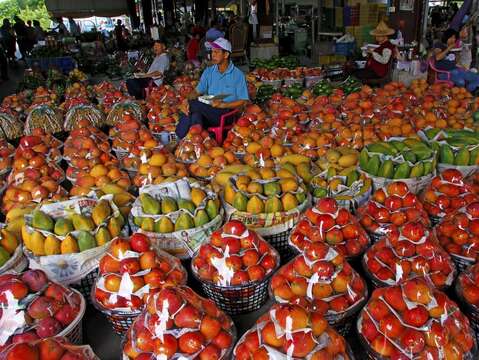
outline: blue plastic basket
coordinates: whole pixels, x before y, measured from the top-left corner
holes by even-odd
[[[64,57],[44,58],[27,58],[27,63],[30,68],[35,64],[39,66],[42,71],[48,71],[49,67],[54,67],[60,69],[63,73],[67,73],[74,69],[76,66],[75,60],[69,56]]]
[[[338,55],[346,56],[350,56],[353,54],[355,47],[355,42],[336,42],[335,45],[335,54]]]

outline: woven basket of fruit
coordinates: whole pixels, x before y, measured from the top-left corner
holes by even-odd
[[[63,130],[62,114],[58,111],[47,105],[37,105],[31,109],[29,113],[25,122],[24,133],[26,135],[31,135],[34,129],[39,128],[43,129],[47,133],[57,133]]]
[[[145,186],[139,189],[140,194],[134,203],[130,213],[129,222],[132,230],[147,234],[158,247],[170,253],[183,259],[189,259],[213,231],[219,228],[223,219],[223,212],[216,194],[197,183],[191,183],[183,178],[174,182],[169,182],[162,184]]]
[[[69,109],[65,116],[65,120],[63,126],[66,131],[70,131],[77,128],[79,122],[87,120],[91,126],[96,127],[103,127],[105,120],[102,112],[92,105],[86,105],[82,104],[73,107]]]
[[[106,254],[101,258],[99,268],[99,275],[91,291],[92,305],[106,316],[117,334],[122,335],[126,332],[135,319],[145,307],[145,300],[149,295],[158,292],[164,287],[186,285],[187,273],[178,259],[160,250],[155,249],[147,236],[136,232],[129,239],[117,238],[112,241]]]
[[[141,122],[143,119],[143,111],[140,104],[138,102],[134,101],[127,100],[114,104],[109,112],[105,121],[105,125],[113,126],[117,123],[123,120],[125,115],[128,115],[134,118],[136,121]]]
[[[20,137],[23,133],[23,123],[11,115],[0,111],[0,138],[10,140]]]
[[[82,320],[86,307],[84,298],[79,292],[49,280],[44,272],[40,270],[29,270],[23,273],[7,273],[0,275],[0,280],[2,284],[1,295],[11,312],[4,312],[2,319],[8,317],[8,325],[2,325],[2,346],[11,342],[21,342],[56,336],[64,336],[71,342],[75,344],[82,344]]]
[[[236,330],[231,318],[222,311],[209,299],[202,298],[191,289],[185,286],[167,288],[149,297],[146,309],[135,321],[128,331],[123,346],[123,360],[132,360],[141,357],[148,358],[153,357],[160,358],[192,360],[197,359],[208,359],[226,360],[231,358],[231,353],[236,340]]]
[[[248,229],[242,222],[232,220],[228,222],[221,228],[212,233],[209,241],[203,244],[192,260],[192,268],[193,274],[200,282],[205,293],[216,303],[219,308],[232,315],[251,312],[260,308],[268,298],[268,284],[274,270],[278,268],[280,260],[279,256],[275,249],[253,231]]]

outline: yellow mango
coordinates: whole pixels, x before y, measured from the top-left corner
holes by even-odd
[[[224,199],[227,203],[232,204],[233,204],[234,199],[235,195],[235,191],[233,187],[230,183],[228,183],[225,188],[224,191]]]
[[[123,225],[121,220],[118,216],[117,218],[111,218],[108,223],[108,230],[111,236],[111,238],[114,238],[120,235],[122,226]]]
[[[281,200],[283,205],[283,210],[286,211],[292,210],[298,206],[298,202],[296,197],[292,194],[290,193],[288,193],[284,195]]]
[[[146,217],[142,219],[141,228],[143,231],[153,232],[154,230],[155,224],[153,218]]]
[[[344,155],[339,158],[338,162],[339,166],[343,167],[344,168],[350,167],[357,164],[358,160],[358,155],[356,154],[347,154],[349,155]]]
[[[54,235],[50,235],[45,239],[44,248],[45,255],[56,255],[61,253],[61,241],[59,241]]]
[[[6,215],[6,222],[9,223],[15,219],[20,218],[22,218],[23,219],[25,214],[28,214],[32,212],[33,208],[31,207],[16,207],[9,211]]]
[[[31,235],[29,240],[30,246],[29,250],[34,254],[34,255],[39,256],[45,255],[44,248],[45,238],[40,232],[36,231],[34,231]]]
[[[196,188],[192,188],[191,191],[191,199],[193,203],[196,207],[198,207],[206,197],[206,195],[204,191],[200,189]]]
[[[75,230],[79,230],[92,231],[95,227],[93,220],[89,217],[79,214],[73,214],[71,218]]]
[[[1,247],[2,245],[8,253],[13,254],[15,251],[18,245],[18,240],[14,234],[8,230],[2,229],[0,232],[1,236],[0,243]]]
[[[255,195],[250,198],[247,204],[246,209],[247,212],[253,214],[259,214],[264,212],[264,204],[262,200],[257,196]]]
[[[71,235],[67,235],[63,241],[61,243],[61,254],[79,253],[79,249],[78,244],[75,238]]]
[[[21,237],[22,239],[22,227],[24,226],[25,222],[23,217],[19,217],[7,223],[6,229],[11,232],[20,239]]]
[[[105,200],[100,200],[93,209],[92,212],[92,219],[94,223],[98,226],[104,222],[111,214],[111,209],[109,203]]]
[[[295,178],[284,178],[280,180],[281,189],[283,193],[295,192],[298,188],[298,184]]]
[[[127,205],[133,201],[134,199],[133,195],[130,194],[126,192],[122,193],[113,195],[113,201],[118,207],[122,207]]]
[[[105,166],[101,164],[96,164],[98,165],[94,165],[90,172],[90,174],[91,176],[96,178],[100,177],[105,176],[108,174],[108,168]]]
[[[21,234],[23,242],[28,249],[31,249],[31,241],[30,243],[31,235],[32,235],[29,231],[26,225],[24,223],[21,228]]]
[[[277,176],[283,179],[290,178],[295,178],[293,173],[284,168],[282,168],[277,172]]]
[[[112,239],[110,234],[107,228],[102,226],[99,229],[95,236],[95,239],[98,246],[101,246],[107,243]]]

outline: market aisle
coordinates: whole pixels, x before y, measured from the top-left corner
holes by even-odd
[[[24,62],[18,62],[16,67],[9,66],[8,72],[9,80],[0,84],[0,101],[5,97],[12,94],[16,93],[18,86],[23,79],[23,75],[25,67]]]

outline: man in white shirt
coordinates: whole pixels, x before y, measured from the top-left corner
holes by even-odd
[[[169,69],[170,63],[169,58],[166,52],[166,47],[164,43],[160,41],[155,41],[153,49],[156,56],[151,65],[147,73],[135,73],[135,78],[131,79],[128,79],[126,83],[129,94],[133,96],[137,99],[141,99],[144,98],[144,89],[148,87],[152,80],[156,86],[161,86],[163,82],[163,74]]]

